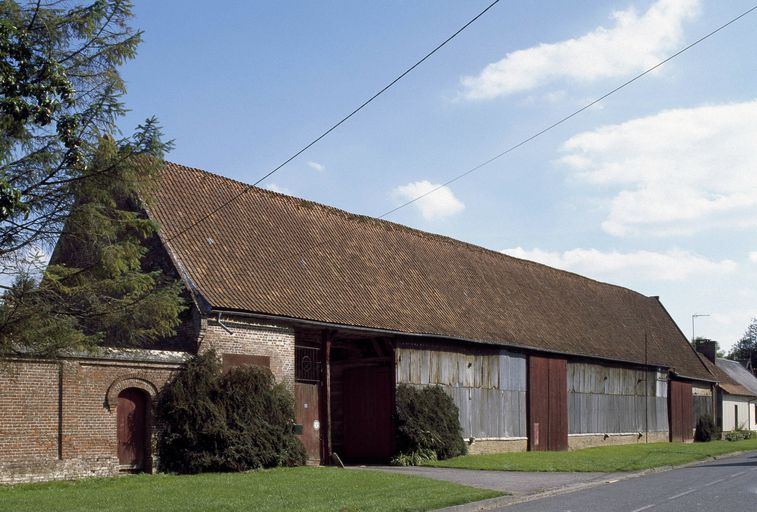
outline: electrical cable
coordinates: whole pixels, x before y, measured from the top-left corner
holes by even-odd
[[[244,195],[252,188],[271,176],[336,129],[381,95],[446,45],[497,4],[501,0],[495,0],[484,9],[436,47],[390,82],[384,87],[336,123],[269,172],[247,187],[240,192],[198,219],[178,233],[172,236],[168,241],[175,239],[200,224]]]

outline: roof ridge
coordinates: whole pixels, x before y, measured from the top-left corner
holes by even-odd
[[[378,227],[390,227],[402,230],[416,236],[437,240],[455,246],[461,246],[497,258],[516,260],[522,264],[533,266],[551,271],[568,275],[575,279],[596,283],[600,285],[616,288],[648,299],[657,300],[657,296],[647,296],[629,288],[619,285],[584,276],[575,272],[554,267],[538,262],[510,255],[503,252],[488,248],[448,236],[419,229],[389,220],[381,219],[368,215],[354,213],[337,207],[267,189],[247,183],[202,169],[173,162],[166,160],[165,163],[170,166],[180,167],[187,170],[198,172],[214,179],[218,179],[251,189],[256,193],[268,194],[290,202],[297,203],[307,208],[317,207],[326,213],[339,215],[351,219],[370,222]]]

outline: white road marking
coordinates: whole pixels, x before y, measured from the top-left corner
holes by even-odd
[[[715,485],[722,482],[726,480],[726,478],[723,478],[719,479],[703,485],[702,487],[706,487],[710,486]]]
[[[731,478],[735,477],[740,476],[746,473],[746,471],[743,471],[736,473],[730,476]]]
[[[686,491],[670,497],[669,496],[668,500],[673,500],[683,496],[691,493],[695,491],[697,489],[690,489]]]
[[[655,506],[654,504],[650,504],[636,509],[631,512],[640,512],[644,510],[646,510]]]

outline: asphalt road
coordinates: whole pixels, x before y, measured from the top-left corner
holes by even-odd
[[[706,462],[693,466],[624,480],[583,490],[496,509],[505,512],[691,512],[697,511],[718,512],[757,512],[757,453],[752,452],[744,455]]]

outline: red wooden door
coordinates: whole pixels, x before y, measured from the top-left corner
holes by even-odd
[[[693,428],[692,424],[693,410],[693,396],[691,383],[673,380],[671,379],[669,393],[669,419],[670,441],[686,442],[693,440]]]
[[[320,462],[321,457],[320,450],[320,433],[319,402],[318,397],[319,395],[318,384],[295,382],[295,389],[296,417],[296,422],[303,426],[302,434],[298,436],[306,450],[309,462]]]
[[[345,370],[343,375],[344,417],[344,458],[351,461],[386,461],[392,456],[393,427],[392,422],[392,389],[393,375],[390,367],[358,367]]]
[[[567,373],[567,360],[549,357],[529,356],[528,377],[528,448],[533,451],[560,450],[567,450],[568,446]]]
[[[129,466],[133,469],[141,469],[145,468],[147,432],[146,424],[147,396],[140,390],[133,388],[127,388],[118,395],[117,416],[117,426],[118,456],[120,464]]]

